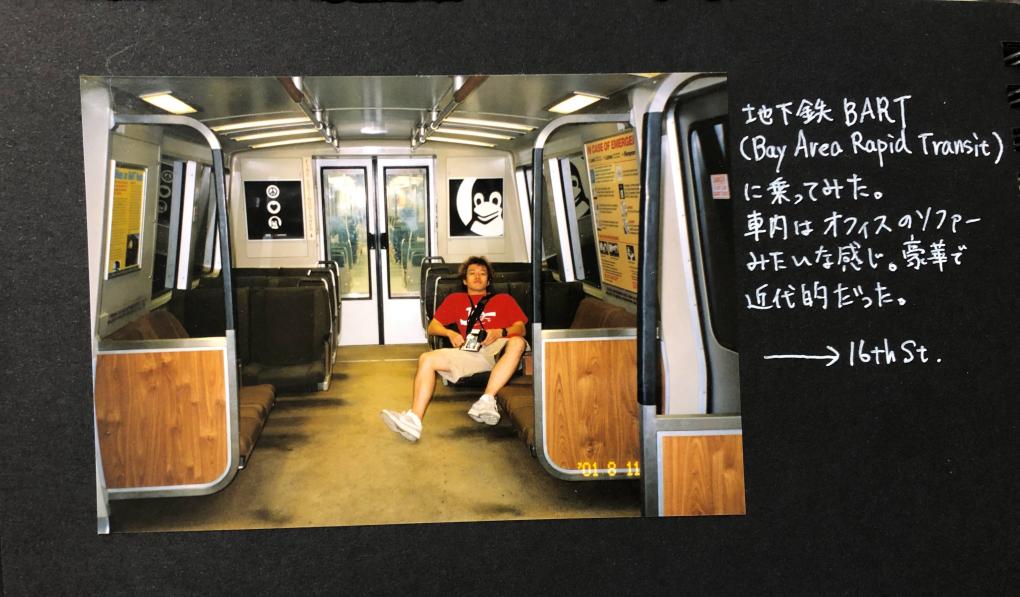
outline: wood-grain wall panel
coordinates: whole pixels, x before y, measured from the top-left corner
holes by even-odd
[[[660,456],[662,460],[663,513],[667,516],[683,516],[745,514],[744,475],[742,444],[742,434],[728,435],[691,435],[663,437]]]
[[[218,350],[100,354],[97,359],[95,398],[100,446],[107,486],[112,489],[211,483],[220,477],[228,465],[225,389],[223,352]]]
[[[610,460],[623,469],[627,461],[637,462],[640,458],[636,380],[636,339],[629,338],[621,340],[586,340],[562,342],[545,342],[544,347],[546,445],[550,461],[561,468],[572,470],[580,468],[578,463],[587,463],[594,468],[606,468]]]

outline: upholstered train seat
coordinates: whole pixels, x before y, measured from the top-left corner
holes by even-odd
[[[533,384],[529,375],[514,380],[500,391],[496,396],[497,404],[510,420],[518,435],[525,443],[534,456],[536,452],[535,405]],[[543,329],[555,329],[551,323],[561,328],[580,329],[621,327],[636,327],[636,315],[619,306],[613,305],[591,297],[585,297],[576,303],[577,307],[568,326],[563,326],[562,311],[555,316],[556,321],[543,320]],[[546,304],[568,304],[576,294],[577,289],[565,285],[551,291],[546,287]],[[549,301],[551,293],[556,293],[558,302]]]
[[[184,324],[170,311],[163,309],[153,311],[128,323],[108,336],[109,340],[141,340],[178,339],[194,337],[222,336],[224,328],[222,323],[223,313],[222,291],[220,290],[218,308],[221,320],[217,331],[213,331],[216,327],[215,316],[205,319],[196,316],[192,327],[199,333],[191,335]],[[241,467],[249,460],[257,440],[275,402],[275,389],[271,384],[242,386],[238,390],[238,438]],[[216,293],[198,293],[202,295],[187,303],[193,312],[200,311],[217,312],[216,305],[206,303],[210,296],[214,297]],[[182,305],[178,304],[177,309],[184,309]],[[214,329],[209,330],[206,325]]]

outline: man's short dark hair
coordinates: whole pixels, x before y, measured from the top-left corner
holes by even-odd
[[[458,270],[458,275],[462,281],[466,281],[467,277],[468,269],[471,265],[480,265],[486,267],[488,282],[491,286],[494,276],[494,271],[489,261],[484,256],[470,256],[460,266]]]

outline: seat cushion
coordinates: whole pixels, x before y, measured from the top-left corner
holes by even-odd
[[[326,369],[325,363],[321,360],[320,361],[291,365],[276,366],[253,363],[244,366],[242,372],[242,384],[247,385],[270,384],[281,390],[313,387],[325,379]]]
[[[244,408],[255,408],[262,413],[263,418],[267,417],[273,406],[275,401],[275,388],[269,384],[260,384],[262,385],[244,386],[239,389],[239,407]]]
[[[239,421],[238,425],[239,447],[239,452],[240,456],[245,464],[249,459],[252,451],[265,423],[265,419],[255,407],[239,408]]]
[[[507,385],[518,386],[524,386],[530,388],[533,386],[533,375],[521,373],[520,374],[516,374],[508,381]]]
[[[496,398],[497,403],[506,414],[518,435],[534,454],[535,440],[535,413],[533,389],[530,385],[509,385],[500,390]]]
[[[258,438],[259,437],[275,401],[275,390],[272,385],[263,384],[259,385],[241,387],[238,394],[238,425],[239,451],[243,464],[247,462]]]

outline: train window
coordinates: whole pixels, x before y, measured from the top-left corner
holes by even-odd
[[[576,224],[577,247],[579,254],[575,255],[575,263],[579,260],[583,267],[575,267],[578,279],[591,286],[601,289],[601,280],[593,214],[592,194],[584,154],[577,154],[563,160],[563,171],[565,187],[569,179],[569,185],[567,199],[568,214],[572,204],[573,219]]]
[[[417,298],[421,295],[417,286],[409,287],[407,280],[419,280],[422,260],[427,254],[427,221],[428,175],[426,167],[384,167],[384,175],[389,268],[388,288],[390,298]]]
[[[533,169],[530,165],[517,168],[515,172],[518,191],[519,196],[526,198],[529,206],[531,206],[533,201],[532,197],[533,177]]]
[[[728,117],[722,117],[691,123],[688,142],[694,181],[698,223],[707,292],[713,332],[720,344],[732,350],[736,350],[736,313],[733,297],[737,296],[734,267],[733,209],[728,190],[729,159],[726,138],[728,127]]]
[[[530,184],[528,181],[527,171],[531,168],[525,167],[516,168],[515,175],[515,179],[517,187],[518,195],[526,198],[529,206],[530,206],[532,202]]]
[[[148,172],[146,167],[113,162],[110,210],[107,223],[107,264],[106,273],[108,278],[134,271],[140,270],[142,223],[143,206]]]
[[[552,175],[554,160],[550,160],[546,163],[550,166],[547,175],[543,177],[545,205],[542,221],[542,242],[543,258],[549,269],[563,276],[560,254],[561,241],[560,232],[560,217],[556,210],[557,204],[553,190]]]
[[[213,175],[210,167],[204,166],[199,169],[196,182],[191,242],[191,278],[196,279],[213,271],[216,219],[215,202],[212,198],[213,192]]]
[[[346,167],[342,168],[323,168],[322,172],[325,202],[328,259],[335,261],[350,274],[350,287],[343,290],[342,299],[367,299],[372,297],[366,245],[367,239],[367,216],[368,202],[366,169],[362,167]]]
[[[516,168],[515,175],[515,179],[517,187],[521,217],[523,228],[526,253],[530,256],[531,252],[531,217],[532,199],[531,194],[533,181],[532,168],[528,166]]]

